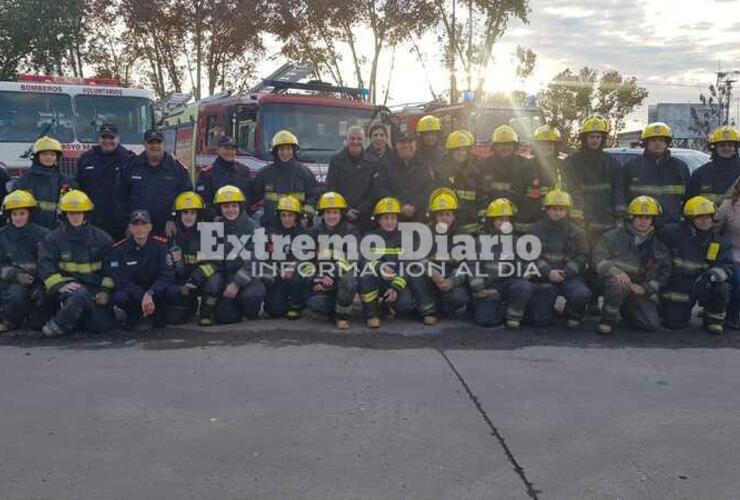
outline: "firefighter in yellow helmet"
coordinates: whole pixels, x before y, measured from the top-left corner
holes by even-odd
[[[708,142],[712,154],[711,161],[695,170],[691,175],[688,188],[687,198],[700,195],[708,198],[717,204],[721,203],[724,196],[730,189],[740,174],[740,158],[738,154],[738,145],[740,145],[740,133],[734,127],[725,126],[715,129],[711,134]]]
[[[430,253],[421,263],[428,272],[409,278],[409,285],[416,305],[416,309],[426,325],[435,325],[438,321],[439,315],[453,316],[470,302],[470,295],[467,288],[467,276],[460,267],[464,263],[453,258],[450,253],[454,245],[453,239],[457,236],[467,234],[457,219],[459,208],[459,202],[454,192],[448,188],[440,188],[431,193],[429,207],[431,233],[434,238]],[[443,240],[447,250],[438,246]]]
[[[271,148],[274,161],[260,170],[251,185],[250,203],[254,204],[264,200],[264,210],[260,221],[261,225],[269,230],[276,228],[279,224],[277,207],[277,202],[281,197],[290,196],[301,202],[305,213],[300,223],[307,227],[313,221],[314,207],[320,192],[315,176],[307,167],[297,160],[296,156],[299,146],[298,138],[291,132],[287,130],[280,130],[274,134],[271,143]]]
[[[198,266],[207,277],[204,284],[199,316],[199,325],[208,326],[215,324],[227,324],[240,322],[243,318],[254,319],[258,317],[265,295],[265,285],[253,271],[255,233],[257,226],[246,212],[247,198],[237,186],[225,185],[216,192],[213,201],[217,214],[215,222],[223,224],[223,254],[215,256],[206,263],[213,267]]]
[[[632,159],[623,166],[625,199],[632,199],[641,195],[647,195],[655,198],[662,207],[662,211],[656,220],[657,225],[680,221],[682,217],[682,206],[687,193],[690,175],[688,167],[683,161],[671,155],[669,148],[672,142],[673,134],[671,129],[666,123],[656,122],[648,125],[641,134],[641,138],[644,151],[642,156]]]
[[[490,201],[500,198],[507,198],[515,204],[519,202],[519,195],[513,191],[512,184],[516,173],[527,167],[527,160],[518,154],[519,144],[519,137],[516,131],[510,125],[501,125],[495,129],[490,138],[491,146],[489,156],[480,160],[476,166],[480,176],[478,208],[478,216],[481,220],[485,218],[486,210]]]
[[[359,244],[359,233],[355,226],[345,220],[345,214],[348,208],[347,200],[339,192],[327,192],[320,197],[317,208],[322,218],[314,233],[317,244],[317,272],[312,281],[311,295],[307,302],[308,308],[315,313],[334,318],[337,328],[343,330],[349,329],[349,316],[357,290],[356,256],[351,253],[352,249],[343,243],[338,245],[331,242],[332,237],[350,238]]]
[[[4,198],[2,209],[8,218],[8,224],[0,228],[0,332],[12,330],[23,325],[27,319],[30,327],[40,328],[48,317],[48,308],[44,299],[45,294],[38,270],[38,248],[48,232],[46,228],[31,222],[31,214],[38,204],[32,194],[26,191],[16,190]]]
[[[112,238],[103,230],[89,224],[85,218],[93,209],[93,204],[86,194],[78,190],[71,190],[61,197],[59,207],[64,216],[64,221],[44,238],[40,249],[38,268],[49,298],[60,304],[59,312],[43,326],[42,333],[49,337],[68,334],[78,328],[99,333],[106,332],[114,328],[115,323],[109,297],[116,287],[115,275],[110,261],[113,245]]]
[[[13,188],[27,191],[33,194],[38,203],[33,215],[34,222],[49,229],[54,229],[59,224],[58,213],[58,203],[61,196],[69,190],[77,187],[76,182],[68,176],[60,171],[61,162],[63,151],[61,143],[52,137],[45,136],[40,138],[34,143],[33,150],[32,165],[28,172],[15,181]]]
[[[442,164],[444,152],[444,140],[441,120],[433,115],[426,115],[417,122],[416,129],[419,139],[416,155],[418,159],[434,172],[439,172],[443,169]]]
[[[303,209],[299,200],[291,196],[284,196],[279,198],[276,208],[279,220],[278,225],[270,231],[272,239],[278,237],[291,244],[285,244],[283,251],[279,252],[279,245],[274,243],[272,263],[274,266],[273,275],[266,277],[267,292],[265,300],[265,310],[272,318],[279,318],[284,317],[291,320],[295,320],[300,318],[310,291],[310,286],[315,275],[316,267],[313,262],[300,262],[292,252],[292,242],[298,239],[310,240],[311,236],[307,230],[299,223]]]
[[[668,248],[656,237],[654,224],[661,211],[661,206],[655,198],[643,195],[637,197],[630,202],[627,210],[629,219],[624,226],[608,231],[593,250],[592,262],[596,263],[596,271],[603,282],[604,292],[604,300],[601,317],[597,329],[598,333],[605,335],[612,334],[620,315],[632,326],[641,330],[654,331],[660,327],[660,318],[658,304],[658,292],[666,283],[671,273],[671,258]]]
[[[472,234],[477,233],[479,220],[478,213],[480,201],[479,196],[480,176],[473,153],[474,141],[472,134],[464,130],[456,130],[449,135],[446,141],[447,154],[444,159],[444,172],[442,178],[438,179],[439,186],[452,189],[458,201],[456,216],[459,223],[467,232]]]
[[[373,214],[378,229],[368,234],[383,241],[383,247],[373,247],[373,256],[369,258],[362,258],[360,265],[359,292],[363,307],[363,313],[368,327],[374,329],[380,327],[380,317],[382,308],[390,319],[398,313],[409,313],[413,308],[413,298],[407,286],[407,281],[400,263],[400,257],[403,251],[402,246],[401,234],[398,228],[398,218],[402,210],[400,201],[390,196],[379,200],[374,207]]]
[[[659,230],[659,238],[667,246],[672,258],[672,268],[670,278],[660,293],[663,322],[668,329],[684,329],[690,324],[693,306],[697,303],[703,308],[704,328],[710,333],[719,334],[723,332],[730,292],[730,285],[734,270],[734,262],[730,242],[716,231],[714,222],[715,204],[709,199],[702,196],[695,196],[686,202],[683,209],[685,222],[669,224]]]
[[[193,191],[186,191],[177,196],[173,207],[176,214],[175,222],[177,230],[174,236],[170,237],[168,242],[175,269],[175,286],[168,291],[167,300],[168,304],[165,314],[167,323],[175,325],[184,324],[195,314],[198,304],[198,298],[207,279],[215,273],[212,263],[198,259],[198,255],[200,248],[200,233],[197,228],[198,222],[203,221],[203,214],[206,207],[205,200],[197,193]]]
[[[490,202],[485,211],[485,222],[481,228],[481,239],[494,237],[505,243],[494,247],[491,259],[481,255],[479,266],[484,273],[480,276],[471,277],[469,282],[473,297],[473,306],[474,320],[477,325],[485,327],[495,327],[505,322],[506,327],[512,329],[520,329],[525,312],[533,292],[533,287],[531,282],[514,272],[521,263],[516,254],[516,237],[513,233],[513,221],[517,212],[515,205],[507,198],[499,198]]]
[[[584,273],[587,267],[589,249],[584,230],[569,220],[568,212],[572,209],[573,203],[569,193],[558,189],[547,192],[543,201],[544,214],[540,220],[532,226],[530,233],[538,237],[542,247],[541,255],[535,262],[539,275],[535,280],[535,290],[531,306],[527,313],[527,321],[536,326],[543,326],[552,323],[555,303],[558,296],[566,298],[565,314],[567,327],[576,328],[580,325],[592,294],[584,279]]]

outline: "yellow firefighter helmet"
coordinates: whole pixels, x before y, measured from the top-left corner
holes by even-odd
[[[655,198],[646,195],[642,195],[635,198],[629,203],[628,210],[628,214],[634,216],[657,216],[662,213],[662,209],[659,203]]]
[[[465,131],[460,130],[456,130],[449,134],[449,136],[447,137],[445,146],[447,150],[452,150],[462,148],[468,148],[473,146],[473,142],[469,133]]]
[[[285,211],[288,212],[292,212],[300,214],[302,210],[301,203],[298,199],[293,196],[289,195],[279,197],[276,209],[277,212]]]
[[[27,208],[34,208],[38,205],[37,201],[31,192],[22,190],[16,190],[6,196],[3,202],[2,209],[5,211],[9,211],[14,209]]]
[[[318,210],[333,209],[346,209],[348,206],[346,199],[340,193],[334,192],[327,192],[322,195],[319,200],[318,205]]]
[[[93,210],[94,206],[91,200],[83,191],[77,190],[71,190],[62,196],[59,205],[59,209],[63,212],[88,212]]]
[[[401,205],[399,201],[395,198],[391,197],[386,197],[378,201],[375,206],[372,214],[376,216],[380,215],[392,213],[393,214],[401,214]]]
[[[641,136],[641,140],[644,141],[651,138],[664,138],[669,141],[671,141],[673,137],[672,129],[664,122],[655,122],[647,125],[643,130]]]
[[[243,193],[238,187],[231,185],[225,185],[218,190],[215,194],[213,204],[238,203],[245,202],[246,199]]]
[[[505,217],[513,217],[517,212],[517,208],[511,201],[506,198],[499,198],[490,202],[486,211],[486,217],[490,218]]]
[[[440,119],[432,115],[426,115],[420,119],[417,123],[416,128],[416,133],[435,132],[439,132],[442,128]]]
[[[542,125],[536,129],[533,137],[534,141],[541,142],[560,142],[562,138],[560,131],[556,128],[550,125]]]
[[[593,116],[586,119],[582,124],[580,134],[582,135],[592,133],[599,133],[608,134],[609,130],[609,125],[606,119],[600,116]]]
[[[491,137],[491,144],[510,144],[519,142],[519,138],[517,133],[511,126],[507,125],[501,125],[495,129]]]
[[[430,200],[429,209],[430,212],[445,211],[449,210],[453,211],[458,209],[458,201],[456,196],[452,193],[444,192],[440,192]]]
[[[204,203],[202,197],[198,194],[192,191],[181,192],[176,198],[174,205],[175,211],[194,210],[200,210],[204,209]]]
[[[297,147],[299,146],[299,142],[297,138],[294,134],[287,130],[280,130],[272,137],[271,148],[273,149],[283,145],[291,145]]]
[[[714,203],[706,197],[700,196],[696,196],[689,199],[685,204],[683,208],[683,216],[690,218],[697,217],[703,215],[712,215],[716,213],[716,208]]]
[[[543,206],[546,207],[553,207],[551,206],[570,208],[572,207],[572,198],[570,194],[562,190],[558,189],[553,189],[546,194],[543,200]]]
[[[723,126],[714,130],[709,139],[709,144],[713,146],[719,143],[726,142],[732,142],[736,143],[740,142],[740,135],[738,132],[738,130],[730,126]]]
[[[63,154],[63,150],[61,144],[58,140],[48,136],[43,136],[35,141],[33,148],[33,153],[36,154],[46,151],[52,151],[59,154]]]

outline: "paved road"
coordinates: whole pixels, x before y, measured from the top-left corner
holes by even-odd
[[[0,498],[5,499],[455,499],[614,499],[732,499],[740,492],[740,334],[712,338],[700,331],[647,334],[624,332],[607,340],[587,332],[574,333],[557,328],[532,332],[486,331],[453,321],[431,329],[407,322],[384,326],[380,333],[339,334],[317,322],[262,321],[235,327],[167,329],[165,336],[145,332],[134,337],[78,335],[69,339],[46,341],[27,334],[0,338]]]

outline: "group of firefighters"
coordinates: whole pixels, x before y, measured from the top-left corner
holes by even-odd
[[[236,161],[237,145],[228,135],[220,139],[215,162],[200,171],[194,188],[184,166],[164,150],[163,137],[157,129],[145,132],[143,153],[135,155],[120,145],[115,124],[101,125],[98,144],[79,159],[74,179],[60,172],[61,144],[49,136],[36,140],[31,171],[13,182],[2,206],[7,221],[0,231],[0,332],[23,327],[40,328],[45,336],[63,335],[79,329],[102,332],[118,328],[133,328],[144,318],[151,318],[155,327],[185,323],[197,314],[199,325],[226,324],[261,316],[299,318],[305,308],[330,317],[339,329],[346,330],[357,295],[368,327],[379,328],[381,318],[413,313],[432,326],[442,316],[471,315],[477,325],[520,328],[522,324],[547,325],[562,316],[568,328],[578,328],[588,311],[598,315],[597,332],[610,335],[621,317],[633,327],[646,330],[687,328],[698,302],[706,331],[719,334],[727,327],[740,330],[740,250],[732,245],[740,239],[733,208],[740,195],[739,133],[733,127],[720,127],[709,139],[713,160],[690,175],[687,165],[670,154],[672,131],[666,123],[650,123],[642,132],[643,155],[622,166],[603,149],[609,137],[609,123],[599,116],[585,120],[580,131],[581,149],[564,160],[560,151],[561,133],[549,124],[534,131],[532,159],[520,155],[517,132],[505,124],[491,134],[491,155],[479,160],[474,156],[475,136],[459,129],[444,137],[440,120],[430,114],[419,121],[415,132],[403,131],[390,142],[384,124],[349,127],[345,147],[332,158],[324,187],[297,158],[299,138],[283,129],[272,138],[273,162],[253,177],[247,167]],[[332,263],[307,274],[290,265],[257,274],[247,251],[254,249],[250,236],[263,226],[269,235],[321,237],[373,234],[385,244],[374,248],[373,258],[354,262],[340,248],[319,248],[318,258]],[[452,249],[456,235],[535,235],[543,246],[531,275],[503,273],[500,261],[518,262],[515,254],[478,262],[486,272],[475,276],[457,272],[464,263],[436,250],[442,237]],[[432,273],[407,277],[399,266],[404,250],[398,222],[427,222],[437,238],[425,262],[439,264]],[[198,222],[221,221],[226,243],[222,259],[202,259]],[[287,247],[278,259],[300,264]],[[353,274],[358,264],[372,273]],[[565,299],[564,308],[556,308],[558,296]]]

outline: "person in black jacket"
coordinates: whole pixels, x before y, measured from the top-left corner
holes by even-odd
[[[3,211],[8,215],[9,223],[0,229],[0,332],[9,331],[21,326],[28,317],[30,326],[39,328],[48,319],[49,313],[44,296],[43,284],[38,274],[38,253],[40,245],[49,230],[30,221],[32,210],[38,205],[32,194],[26,191],[18,190],[3,198]]]
[[[539,278],[534,280],[534,294],[526,312],[525,321],[536,326],[548,325],[553,319],[553,312],[557,297],[562,295],[566,300],[565,312],[567,328],[576,328],[580,325],[592,294],[582,277],[588,262],[588,245],[584,231],[569,219],[568,212],[572,206],[572,199],[566,191],[552,190],[544,198],[544,216],[531,227],[531,233],[539,238],[543,251],[535,263],[539,273]]]
[[[488,206],[494,199],[507,199],[516,206],[521,200],[521,196],[514,192],[512,187],[516,173],[528,167],[528,160],[517,154],[519,147],[519,137],[515,130],[508,125],[501,125],[495,129],[491,136],[491,142],[490,155],[478,161],[477,170],[480,175],[480,191],[478,209],[478,216],[481,220],[485,219]]]
[[[395,198],[402,204],[402,211],[400,215],[401,222],[412,221],[421,222],[425,220],[425,209],[429,195],[433,188],[435,181],[432,173],[428,166],[416,157],[416,140],[413,134],[407,131],[401,134],[395,144],[397,157],[394,163],[385,165],[383,169],[378,171],[374,180],[375,197],[379,199],[391,197]]]
[[[729,302],[730,290],[729,284],[733,273],[734,263],[731,246],[727,239],[716,234],[713,219],[716,209],[712,201],[702,196],[697,196],[688,200],[684,207],[685,222],[669,224],[662,228],[658,235],[662,242],[668,247],[672,257],[672,268],[670,277],[660,293],[663,324],[670,329],[683,329],[689,325],[694,305],[698,302],[703,309],[703,321],[705,330],[713,334],[723,334],[727,306]]]
[[[385,165],[394,162],[396,157],[396,152],[388,143],[388,134],[386,126],[382,123],[376,122],[369,125],[367,134],[371,142],[366,149],[366,153],[379,162],[379,168],[385,168]]]
[[[99,143],[81,156],[77,162],[76,173],[76,180],[80,189],[90,197],[95,207],[90,216],[90,223],[106,231],[115,239],[121,239],[124,234],[124,228],[121,224],[115,193],[120,170],[124,163],[134,156],[133,152],[120,145],[118,135],[118,130],[115,124],[103,124],[99,130]]]
[[[348,129],[347,146],[331,158],[326,179],[326,187],[328,191],[340,193],[348,203],[348,207],[344,215],[347,220],[363,230],[369,229],[370,225],[371,210],[375,203],[373,185],[373,179],[381,164],[378,159],[363,149],[364,132],[361,126],[353,126]]]
[[[670,155],[669,147],[672,141],[672,132],[669,126],[661,122],[648,124],[641,134],[644,151],[643,155],[628,162],[623,166],[623,172],[625,195],[625,200],[631,200],[638,196],[645,195],[655,198],[662,207],[662,213],[656,218],[656,226],[681,221],[683,203],[686,196],[690,176],[688,166],[682,161]]]
[[[76,182],[60,172],[60,163],[63,151],[60,142],[53,138],[45,136],[36,141],[33,148],[34,154],[30,171],[15,181],[13,188],[27,191],[33,194],[38,203],[37,209],[33,212],[33,221],[38,224],[49,229],[54,229],[59,224],[58,213],[58,204],[60,197],[71,189],[76,188]]]
[[[103,230],[87,223],[85,215],[94,209],[91,200],[80,190],[71,190],[62,197],[59,204],[60,209],[65,215],[65,219],[61,225],[46,235],[40,248],[38,268],[49,298],[59,303],[60,307],[54,317],[45,323],[42,329],[43,336],[52,337],[68,334],[79,327],[97,333],[104,333],[114,328],[115,322],[110,304],[110,296],[116,284],[109,260],[113,243],[112,238]]]
[[[206,205],[203,217],[207,220],[211,220],[217,215],[213,202],[215,194],[222,186],[229,185],[237,187],[244,193],[249,193],[251,184],[251,175],[249,167],[235,160],[238,146],[232,137],[224,136],[220,138],[217,150],[217,157],[213,163],[201,169],[196,184],[196,191],[203,199]]]
[[[687,197],[689,198],[700,195],[709,199],[719,205],[723,199],[740,175],[740,157],[738,153],[738,145],[740,145],[740,134],[734,127],[724,126],[716,129],[712,134],[709,140],[709,146],[712,152],[711,161],[695,170],[690,177]]]
[[[444,151],[444,138],[442,128],[441,120],[433,115],[427,115],[418,120],[416,126],[416,130],[419,140],[416,154],[417,160],[421,162],[432,174],[436,178],[440,178]]]
[[[172,209],[176,197],[179,193],[192,190],[192,184],[186,167],[164,150],[162,134],[156,130],[148,130],[144,136],[145,150],[142,154],[132,158],[123,166],[119,179],[118,193],[119,215],[126,225],[129,215],[136,209],[146,209],[151,215],[154,235],[171,236],[176,229]]]
[[[173,262],[167,246],[167,240],[158,236],[151,236],[152,226],[150,214],[145,209],[136,209],[131,215],[128,229],[130,236],[114,245],[110,266],[113,271],[117,286],[112,296],[112,305],[126,313],[125,328],[129,330],[134,328],[142,318],[151,317],[154,328],[165,327],[165,302],[170,288],[174,286],[174,271]]]
[[[304,213],[300,223],[307,227],[313,219],[315,203],[320,193],[320,189],[312,172],[305,166],[296,160],[296,156],[299,146],[297,136],[286,130],[279,130],[272,139],[272,154],[274,159],[273,163],[264,167],[256,176],[251,186],[251,190],[248,196],[250,205],[264,200],[264,211],[260,222],[262,226],[269,230],[279,227],[279,219],[276,208],[279,197],[291,195],[302,203]]]
[[[457,222],[463,230],[470,234],[477,234],[479,224],[479,206],[481,202],[481,184],[480,173],[477,168],[473,152],[474,145],[471,133],[463,130],[456,130],[451,133],[446,140],[445,146],[448,153],[444,158],[443,167],[440,173],[442,178],[437,180],[437,187],[449,187],[454,193],[458,201],[458,208],[456,214]]]

